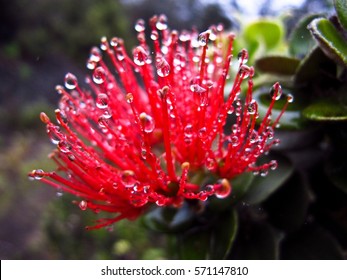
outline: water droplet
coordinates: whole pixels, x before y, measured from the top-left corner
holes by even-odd
[[[231,145],[235,147],[236,146],[239,144],[239,140],[238,136],[234,135],[230,137],[230,141]]]
[[[69,153],[72,149],[72,147],[68,141],[64,140],[60,140],[58,144],[57,145],[57,146],[60,151],[60,152],[65,153]]]
[[[137,182],[135,178],[135,175],[133,171],[131,170],[125,170],[122,174],[121,179],[125,187],[130,188],[135,186]]]
[[[146,62],[147,64],[149,59],[150,59],[147,53],[143,47],[141,46],[137,46],[133,51],[133,60],[136,65],[141,66],[145,65]]]
[[[106,51],[109,47],[107,40],[107,39],[106,37],[102,37],[101,40],[100,46],[101,50]]]
[[[200,94],[206,92],[206,89],[202,87],[198,84],[192,84],[191,86],[190,84],[190,89],[192,92]]]
[[[141,32],[145,31],[145,21],[143,19],[139,19],[139,21],[138,19],[135,25],[135,29],[137,32]]]
[[[147,196],[141,195],[134,195],[129,199],[131,199],[130,202],[136,207],[141,207],[145,205],[146,203],[147,205],[148,200]]]
[[[258,105],[256,101],[254,100],[253,100],[248,104],[247,109],[248,114],[253,115],[257,112],[258,108]]]
[[[258,140],[258,134],[257,132],[253,130],[250,135],[250,138],[249,139],[251,144],[253,144],[257,142]]]
[[[158,76],[163,77],[167,77],[170,73],[170,66],[167,61],[166,61],[164,57],[161,56],[157,56],[156,61],[156,67]]]
[[[98,120],[98,124],[100,128],[107,128],[108,124],[108,120],[109,119],[105,118],[103,115],[99,117]]]
[[[183,30],[180,34],[179,36],[179,40],[182,42],[186,42],[190,40],[191,38],[191,36],[189,32],[185,30]]]
[[[273,170],[277,169],[278,165],[277,161],[276,160],[272,160],[271,162],[270,160],[269,166],[271,170]]]
[[[97,64],[96,62],[90,59],[88,59],[86,65],[86,67],[90,70],[94,70],[96,68]]]
[[[211,171],[215,170],[217,166],[217,164],[215,160],[213,158],[209,157],[206,160],[206,168]]]
[[[62,133],[60,131],[60,127],[58,126],[52,126],[47,129],[47,133],[52,143],[56,145],[57,144],[58,144],[60,140],[64,137]]]
[[[166,30],[168,28],[167,21],[167,17],[164,15],[160,15],[157,22],[156,23],[156,28],[159,30]]]
[[[250,67],[244,64],[240,66],[239,71],[239,75],[245,79],[249,77],[251,72],[251,71]]]
[[[140,114],[139,117],[145,133],[149,133],[153,132],[154,128],[155,128],[155,124],[153,118],[149,115],[143,112],[143,113]]]
[[[159,39],[159,35],[157,31],[155,30],[154,29],[151,33],[150,38],[154,41],[158,40]]]
[[[198,39],[199,45],[202,46],[206,46],[207,44],[210,32],[209,30],[204,32],[203,32],[199,34]]]
[[[268,175],[268,169],[265,169],[265,168],[260,171],[260,176],[264,177]]]
[[[141,148],[141,156],[145,161],[147,158],[147,150],[145,148]]]
[[[104,69],[100,66],[96,68],[93,73],[93,79],[94,83],[99,84],[101,84],[105,82],[106,78],[106,74]]]
[[[288,103],[292,103],[294,100],[294,98],[292,94],[287,94],[287,101]]]
[[[267,137],[269,139],[273,139],[274,135],[274,130],[271,126],[267,126],[265,129],[265,137]]]
[[[107,94],[101,93],[99,94],[98,94],[96,102],[96,106],[100,109],[104,109],[108,107],[109,98],[108,98]]]
[[[231,192],[231,186],[228,180],[226,179],[222,179],[219,184],[215,187],[216,192],[215,193],[216,197],[222,199],[222,198],[226,198]]]
[[[110,45],[113,47],[117,47],[119,44],[119,38],[115,37],[113,37],[110,41]]]
[[[207,136],[208,138],[207,128],[205,127],[203,127],[199,129],[198,134],[198,135],[201,140],[206,140]]]
[[[38,170],[33,170],[29,175],[29,179],[40,180],[45,176],[45,172],[41,169],[36,169]]]
[[[94,62],[97,63],[102,59],[102,56],[100,51],[99,48],[95,47],[94,46],[91,50],[89,59]]]
[[[193,135],[193,128],[192,124],[187,124],[184,129],[184,135],[189,138],[191,138]]]
[[[134,103],[133,102],[134,98],[132,93],[128,93],[126,96],[126,100],[128,104]]]
[[[79,208],[83,211],[85,211],[87,208],[88,204],[85,200],[81,200],[83,201],[80,201],[79,206]]]
[[[234,106],[233,108],[232,104],[227,112],[227,114],[231,115],[234,111]]]
[[[166,200],[164,197],[161,197],[157,199],[156,202],[157,206],[161,206],[159,207],[164,206],[165,206]]]
[[[248,51],[246,49],[242,49],[238,54],[238,61],[243,64],[246,63],[247,63],[249,55],[248,56]]]
[[[272,99],[279,100],[281,98],[282,94],[282,90],[281,86],[277,83],[273,85],[270,91],[270,95]]]
[[[65,85],[66,88],[71,90],[75,89],[78,85],[78,82],[76,76],[71,73],[67,73],[65,76],[65,77],[64,81]]]

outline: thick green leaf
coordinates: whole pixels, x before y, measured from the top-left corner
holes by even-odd
[[[284,33],[283,26],[279,22],[271,20],[262,19],[252,23],[245,27],[244,32],[244,39],[251,57],[258,49],[262,49],[263,53],[278,46],[282,41]]]
[[[294,169],[292,164],[286,157],[277,155],[275,156],[273,155],[268,157],[273,160],[277,160],[278,164],[277,169],[273,171],[269,171],[266,177],[257,176],[253,181],[247,193],[243,199],[244,202],[251,204],[256,204],[261,202],[265,200],[280,187],[285,183],[292,174]]]
[[[305,56],[316,44],[315,40],[312,37],[310,32],[307,28],[308,24],[314,19],[323,16],[319,14],[313,14],[305,17],[300,20],[294,28],[294,29],[291,34],[289,40],[289,51],[291,55],[295,56],[300,58]]]
[[[208,259],[209,253],[209,249],[211,236],[211,232],[205,228],[196,227],[185,233],[177,234],[177,245],[176,249],[178,252],[179,259],[186,260],[201,260]]]
[[[334,26],[328,19],[323,18],[319,18],[313,20],[308,27],[314,37],[317,41],[319,45],[327,56],[339,63],[346,65],[347,63],[347,43],[345,39],[342,34],[338,32]]]
[[[300,61],[297,59],[284,56],[268,56],[260,58],[256,61],[255,66],[256,70],[259,70],[266,73],[270,73],[280,75],[294,75],[298,66],[299,66]]]
[[[347,119],[347,107],[337,102],[333,102],[329,100],[330,101],[318,101],[310,105],[306,108],[305,108],[302,115],[308,119],[315,121],[346,121]]]
[[[329,83],[329,79],[336,74],[336,64],[331,60],[324,54],[322,48],[316,47],[303,59],[300,65],[297,70],[297,72],[294,78],[294,84],[299,87],[310,85],[313,83],[316,84],[321,83],[325,83],[325,84]],[[305,96],[311,94],[311,92],[305,92]]]
[[[281,236],[271,225],[266,222],[262,221],[249,220],[249,218],[246,220],[240,221],[239,230],[230,255],[230,258],[240,260],[240,259],[251,260],[270,260],[279,258],[279,244]]]
[[[299,229],[304,223],[307,217],[307,212],[311,199],[310,193],[307,185],[302,175],[296,172],[284,185],[265,202],[264,207],[269,216],[268,217],[271,223],[278,228],[287,232],[293,232]]]
[[[229,253],[231,249],[235,239],[238,227],[238,221],[237,212],[233,209],[223,212],[219,217],[219,221],[215,225],[212,231],[210,242],[209,259],[225,259]]]
[[[335,7],[338,17],[340,23],[347,31],[347,1],[345,0],[334,0],[334,3]]]
[[[171,233],[174,232],[179,232],[186,229],[192,222],[195,216],[193,211],[186,203],[180,208],[176,209],[176,208],[165,207],[161,207],[155,208],[151,211],[150,211],[143,217],[143,221],[146,226],[151,229],[156,231],[167,232]]]
[[[326,230],[318,226],[310,225],[305,228],[296,234],[294,234],[288,238],[284,240],[282,246],[282,250],[281,259],[291,259],[298,260],[296,259],[307,260],[336,260],[343,259],[342,251],[340,246],[336,239]]]

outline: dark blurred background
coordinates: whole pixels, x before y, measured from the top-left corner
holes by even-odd
[[[136,36],[133,26],[137,18],[149,19],[152,15],[163,13],[167,15],[171,29],[189,29],[193,26],[202,31],[213,24],[222,23],[229,29],[239,29],[240,20],[248,20],[257,15],[278,15],[292,11],[287,21],[289,31],[290,24],[309,11],[323,11],[331,7],[330,1],[241,1],[159,0],[101,0],[97,1],[89,0],[72,1],[68,0],[17,0],[9,1],[1,0],[0,19],[0,255],[1,259],[110,259],[114,258],[141,259],[156,259],[167,258],[165,240],[142,229],[140,222],[121,222],[113,229],[103,229],[91,232],[85,231],[84,226],[91,224],[96,217],[90,213],[82,212],[72,203],[69,195],[57,193],[52,189],[37,182],[33,183],[26,178],[29,170],[42,167],[47,170],[55,168],[46,155],[53,149],[45,134],[45,127],[39,120],[39,112],[44,111],[51,115],[57,105],[58,97],[54,89],[55,85],[62,83],[65,72],[72,72],[82,79],[87,72],[85,65],[90,48],[98,44],[102,36],[124,38],[129,51],[136,43]]]

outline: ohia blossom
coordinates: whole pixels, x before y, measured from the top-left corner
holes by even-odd
[[[278,82],[273,86],[271,103],[264,118],[258,122],[258,104],[252,97],[254,68],[246,65],[249,56],[245,49],[241,50],[233,63],[233,43],[235,35],[226,33],[221,25],[215,26],[200,34],[195,31],[169,31],[165,15],[152,17],[149,23],[152,52],[146,37],[144,20],[139,20],[135,26],[140,44],[128,56],[121,38],[102,39],[100,48],[93,47],[86,65],[92,74],[84,80],[90,89],[82,88],[76,77],[69,72],[65,77],[65,87],[57,85],[56,90],[61,96],[59,107],[55,112],[57,123],[53,123],[45,113],[41,113],[41,119],[46,125],[48,135],[57,148],[49,155],[57,164],[57,170],[49,172],[38,169],[31,172],[28,177],[40,180],[62,191],[78,196],[80,209],[115,213],[115,217],[99,220],[93,228],[103,227],[125,218],[132,219],[138,217],[150,205],[180,207],[184,201],[195,200],[205,201],[212,195],[223,198],[231,193],[230,179],[244,172],[252,172],[264,175],[271,169],[276,169],[277,162],[273,161],[257,166],[257,159],[279,141],[274,138],[274,130],[288,103],[292,101],[290,95],[281,113],[275,120],[271,121],[271,112],[275,103],[283,94]],[[214,178],[213,182],[205,178]]]

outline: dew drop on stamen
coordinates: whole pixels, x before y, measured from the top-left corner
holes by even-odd
[[[129,104],[133,103],[134,99],[133,94],[132,93],[128,93],[126,96],[126,100],[128,104]]]
[[[107,128],[108,124],[108,120],[109,119],[105,118],[103,115],[99,117],[98,120],[98,124],[100,128]]]
[[[231,192],[231,186],[228,180],[226,179],[222,179],[221,181],[220,179],[220,184],[214,189],[216,190],[215,195],[218,198],[222,199],[227,197]]]
[[[201,140],[206,140],[207,136],[208,138],[207,128],[205,127],[203,127],[199,129],[198,134],[198,135]]]
[[[70,90],[71,90],[75,89],[78,85],[78,82],[76,76],[71,73],[67,73],[65,76],[64,81],[65,87]]]
[[[59,131],[60,131],[60,127],[58,126],[54,126],[56,127],[51,127],[47,129],[47,133],[52,143],[56,145],[57,144],[58,144],[62,137],[63,137]]]
[[[154,128],[155,128],[155,124],[153,118],[149,115],[143,112],[139,116],[140,119],[143,127],[143,129],[145,133],[149,133],[153,132]]]
[[[156,28],[159,30],[166,30],[168,28],[167,21],[167,17],[164,15],[160,15],[157,22],[156,23]]]
[[[287,94],[287,101],[288,103],[292,103],[294,100],[294,98],[292,94]]]
[[[155,64],[157,71],[158,76],[163,77],[167,77],[170,73],[170,66],[167,61],[166,61],[164,57],[160,56],[159,55],[156,59],[156,64]]]
[[[255,100],[253,100],[248,104],[247,109],[248,114],[253,115],[257,112],[258,108],[258,105]]]
[[[246,63],[247,63],[248,59],[248,51],[246,49],[242,49],[238,54],[238,56],[237,57],[239,62],[243,64]]]
[[[239,71],[239,75],[245,79],[246,79],[250,76],[251,70],[252,69],[248,66],[244,64],[240,66]]]
[[[108,98],[107,94],[103,93],[99,93],[101,94],[98,94],[96,102],[96,106],[100,109],[104,109],[108,107],[109,98]]]
[[[151,33],[150,38],[154,41],[158,40],[159,39],[159,35],[157,31],[155,30],[154,29]]]
[[[209,157],[206,160],[206,168],[211,171],[215,170],[217,166],[217,164],[215,160],[213,158]]]
[[[58,144],[57,145],[57,146],[60,151],[60,152],[65,153],[69,153],[72,149],[72,145],[71,147],[70,143],[65,140],[60,140]]]
[[[272,160],[271,162],[270,160],[269,166],[271,170],[273,170],[277,169],[278,165],[277,161],[276,160]]]
[[[200,33],[198,37],[198,41],[200,46],[202,46],[202,47],[207,45],[207,43],[209,35],[209,31],[205,31],[205,32]]]
[[[141,66],[145,65],[145,64],[148,59],[148,55],[144,48],[141,46],[137,46],[133,51],[133,60],[136,65]]]
[[[29,175],[29,179],[32,180],[40,180],[45,176],[45,172],[41,169],[36,169],[38,170],[33,170]]]
[[[281,98],[282,94],[282,89],[280,85],[278,84],[276,84],[271,87],[270,94],[271,98],[275,100],[279,100]]]
[[[93,73],[93,79],[94,83],[99,84],[101,84],[105,82],[106,78],[106,74],[104,69],[100,66],[96,68]]]
[[[80,200],[79,207],[82,211],[85,211],[87,208],[88,203],[84,200],[82,200],[81,202]]]
[[[193,135],[193,128],[192,124],[187,124],[184,129],[184,135],[189,138],[191,138]]]
[[[145,31],[145,21],[143,19],[139,19],[139,21],[138,19],[135,25],[135,29],[137,32],[141,32]]]
[[[94,62],[96,63],[100,61],[102,58],[101,52],[100,52],[99,48],[95,47],[94,46],[91,50],[89,59]]]
[[[130,188],[135,186],[137,181],[136,181],[134,172],[131,170],[126,170],[122,173],[121,180],[126,188]]]

